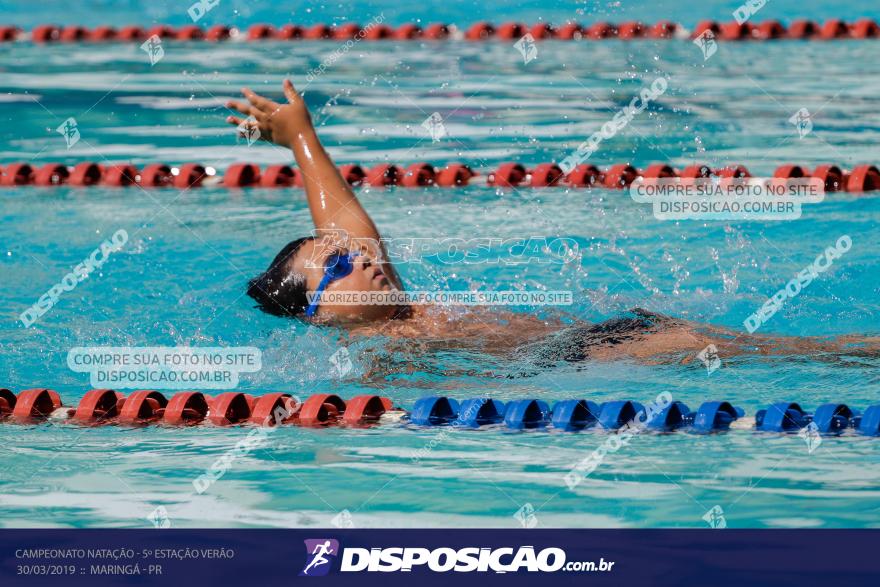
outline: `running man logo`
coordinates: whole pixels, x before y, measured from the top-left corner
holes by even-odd
[[[810,422],[807,426],[801,429],[798,434],[805,442],[807,446],[809,455],[811,454],[821,445],[822,441],[819,429],[815,422]]]
[[[789,122],[797,128],[799,138],[803,138],[812,132],[813,128],[812,116],[806,108],[802,108],[789,118]]]
[[[439,112],[434,112],[424,121],[421,126],[426,129],[433,142],[439,142],[444,137],[448,135],[447,130],[443,123],[443,119]]]
[[[334,539],[306,539],[304,542],[306,547],[307,557],[306,564],[299,575],[311,577],[328,575],[331,567],[331,560],[336,558],[339,553],[339,542]]]
[[[710,344],[697,354],[697,358],[703,363],[707,370],[707,374],[710,375],[721,366],[721,360],[718,354],[717,348],[714,344]]]
[[[538,52],[534,37],[530,34],[526,34],[513,45],[519,51],[523,58],[525,65],[536,59]]]
[[[80,140],[80,133],[77,126],[77,121],[72,117],[70,117],[57,127],[56,131],[64,137],[68,150]]]
[[[709,524],[710,528],[717,529],[723,529],[727,527],[726,519],[724,515],[724,511],[720,505],[716,505],[706,512],[702,518],[705,521]]]
[[[705,60],[707,60],[715,54],[718,48],[714,33],[711,30],[707,29],[693,40],[693,42],[701,51]]]
[[[238,137],[246,139],[248,148],[261,138],[261,134],[256,119],[252,117],[249,117],[237,126]]]
[[[142,50],[148,54],[151,66],[153,66],[164,58],[165,53],[161,39],[158,35],[153,35],[140,45],[141,50]]]

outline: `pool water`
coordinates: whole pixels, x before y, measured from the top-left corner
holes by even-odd
[[[304,75],[337,48],[331,43],[192,44],[167,42],[165,58],[153,67],[137,46],[0,46],[0,161],[127,162],[199,162],[222,170],[232,162],[289,163],[291,155],[280,149],[237,141],[222,104],[243,85],[273,93],[287,74],[304,94],[336,163],[465,161],[484,172],[509,159],[531,164],[563,159],[658,75],[669,76],[669,91],[594,155],[594,163],[746,164],[753,174],[766,174],[782,163],[875,163],[880,132],[876,111],[880,74],[876,42],[725,44],[709,61],[689,42],[540,43],[536,60],[528,63],[507,43],[361,43],[310,84]],[[728,527],[875,527],[880,525],[880,443],[856,435],[825,439],[812,454],[800,437],[737,432],[710,436],[644,434],[614,453],[572,491],[562,477],[609,437],[603,434],[412,429],[401,424],[361,430],[284,427],[272,431],[265,445],[242,456],[202,495],[191,482],[248,435],[248,428],[86,428],[59,424],[0,425],[0,524],[5,526],[150,527],[150,515],[161,505],[173,526],[328,526],[350,522],[357,526],[518,526],[517,511],[533,512],[535,525],[547,527],[705,527],[704,514],[720,505]],[[244,286],[286,242],[311,231],[303,193],[295,190],[30,188],[0,191],[0,297],[4,300],[0,341],[0,385],[16,390],[50,386],[74,406],[89,387],[88,376],[67,369],[67,352],[75,346],[256,346],[263,352],[263,370],[242,377],[241,391],[386,395],[405,408],[424,395],[517,397],[651,400],[664,391],[694,408],[707,399],[728,399],[750,414],[774,401],[798,401],[807,409],[834,400],[863,408],[879,401],[876,357],[726,357],[711,375],[701,363],[610,361],[553,365],[525,375],[519,361],[491,353],[372,339],[350,339],[345,333],[255,311]],[[792,222],[659,221],[622,191],[554,189],[496,190],[479,183],[456,189],[361,189],[360,196],[386,238],[569,238],[578,241],[578,255],[564,263],[442,265],[431,257],[399,267],[409,289],[540,289],[573,291],[575,305],[554,309],[514,308],[569,320],[603,321],[634,307],[741,330],[743,320],[843,234],[852,238],[852,249],[769,321],[760,332],[798,336],[877,335],[880,327],[879,197],[832,194]],[[118,229],[127,230],[129,243],[28,329],[17,316]],[[70,115],[76,118],[82,139],[69,150],[55,128]],[[814,114],[814,132],[801,139],[788,119],[802,107]],[[436,110],[449,135],[433,142],[420,124]],[[330,358],[344,347],[354,367],[342,377],[332,377]]]

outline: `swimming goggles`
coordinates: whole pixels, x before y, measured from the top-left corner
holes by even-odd
[[[321,295],[328,285],[334,281],[341,279],[351,274],[354,268],[353,263],[357,253],[336,253],[329,256],[325,263],[325,270],[324,275],[315,291],[311,302],[305,312],[305,317],[312,317],[316,312],[320,304]]]

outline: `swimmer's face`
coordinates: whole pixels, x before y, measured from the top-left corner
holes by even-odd
[[[356,256],[352,262],[353,270],[349,275],[333,281],[325,288],[324,292],[390,292],[394,289],[375,258],[367,253]],[[324,276],[326,262],[330,256],[340,252],[347,253],[347,248],[329,247],[316,239],[304,243],[297,253],[293,261],[293,270],[306,276],[307,291],[312,292],[316,290]],[[345,305],[320,305],[316,314],[318,318],[352,320],[377,320],[390,318],[400,307],[387,305],[353,303]]]

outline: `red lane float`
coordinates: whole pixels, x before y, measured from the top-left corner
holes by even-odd
[[[634,21],[621,23],[617,28],[618,34],[618,38],[623,39],[631,39],[643,37],[646,33],[646,28],[642,23]]]
[[[621,189],[626,188],[638,177],[639,173],[635,168],[628,164],[618,164],[611,167],[605,174],[605,186],[614,189]]]
[[[316,24],[304,31],[304,38],[309,40],[328,39],[333,38],[333,31],[329,26],[322,24]]]
[[[160,420],[164,414],[164,409],[167,405],[168,401],[160,392],[153,390],[139,390],[134,392],[126,398],[123,403],[117,419],[120,423],[132,425],[148,423],[154,422]]]
[[[534,39],[538,40],[555,38],[556,32],[553,26],[547,23],[539,23],[532,26],[528,31]]]
[[[362,184],[366,176],[366,173],[360,165],[352,164],[349,164],[340,166],[339,169],[340,173],[346,182],[353,186]]]
[[[849,27],[842,20],[832,19],[833,20],[826,21],[819,31],[819,37],[824,40],[843,38],[849,36]]]
[[[91,186],[97,184],[101,181],[103,170],[98,164],[90,162],[83,162],[74,166],[68,179],[68,183],[73,186],[84,187]]]
[[[489,174],[487,180],[489,185],[500,187],[518,187],[526,178],[527,172],[524,166],[518,163],[513,162],[509,162],[500,165],[496,171]]]
[[[189,391],[184,391],[176,394],[170,399],[165,407],[163,418],[163,422],[170,425],[193,425],[202,422],[207,416],[209,407],[207,398],[202,393]]]
[[[251,417],[252,413],[252,406],[245,394],[237,392],[227,392],[219,395],[210,402],[210,407],[208,417],[211,423],[219,426],[223,426],[241,423],[248,421]]]
[[[648,32],[648,36],[651,38],[662,39],[673,37],[680,29],[679,25],[670,21],[660,21],[653,25]]]
[[[432,165],[425,163],[414,163],[407,168],[400,180],[400,185],[407,187],[418,187],[432,185],[435,183],[436,172]]]
[[[583,38],[584,32],[584,28],[578,23],[570,22],[563,25],[556,30],[556,38],[562,40],[579,40]]]
[[[425,30],[423,36],[428,39],[435,40],[443,40],[449,38],[450,34],[450,29],[446,24],[436,23],[428,26]]]
[[[60,397],[54,390],[43,388],[35,388],[22,391],[18,395],[14,404],[11,416],[13,419],[21,422],[28,422],[47,418],[56,410],[63,406]]]
[[[824,183],[826,192],[835,192],[844,189],[843,174],[840,168],[835,165],[821,165],[816,167],[811,177],[822,179]]]
[[[260,173],[260,168],[253,164],[240,163],[231,165],[227,170],[223,177],[223,185],[228,188],[247,187],[252,186],[260,182],[261,178]]]
[[[40,186],[53,186],[67,183],[70,173],[67,167],[59,164],[50,163],[41,167],[34,175],[34,184]]]
[[[117,33],[116,40],[123,41],[141,41],[147,38],[146,31],[140,27],[136,26],[127,26],[120,29]]]
[[[270,39],[275,37],[276,32],[273,26],[265,24],[255,24],[248,29],[247,36],[248,40],[253,40]]]
[[[302,405],[299,411],[299,416],[298,421],[300,425],[313,427],[329,425],[335,423],[345,411],[346,407],[346,402],[334,394],[317,394],[309,397]]]
[[[162,164],[151,164],[144,168],[140,175],[140,185],[146,187],[164,187],[173,184],[174,177],[170,166]]]
[[[369,28],[365,30],[363,35],[366,40],[372,40],[370,41],[388,39],[394,38],[394,31],[389,27],[381,24]]]
[[[800,19],[792,22],[788,29],[787,34],[788,38],[802,40],[814,38],[819,34],[819,28],[817,24],[811,21]]]
[[[752,32],[754,37],[760,40],[769,40],[785,38],[787,34],[785,27],[778,21],[772,20],[760,23]]]
[[[877,167],[870,165],[861,165],[854,168],[846,181],[846,190],[849,192],[862,192],[876,190],[880,189],[880,172]]]
[[[503,23],[496,28],[496,36],[501,39],[510,40],[514,40],[522,37],[527,33],[526,28],[523,24],[514,22],[509,22]]]
[[[585,30],[585,38],[593,40],[600,40],[609,38],[613,38],[617,36],[617,30],[615,26],[606,22],[600,22],[592,25]]]
[[[259,183],[261,187],[288,187],[296,184],[298,172],[289,166],[285,165],[275,165],[267,168],[260,177]]]
[[[394,31],[394,38],[400,40],[412,40],[417,39],[423,36],[423,30],[417,25],[409,23],[411,24],[404,24]]]
[[[742,185],[751,175],[747,168],[741,165],[731,167],[728,167],[716,170],[716,174],[721,178],[721,185],[725,186],[734,185]]]
[[[135,184],[139,175],[138,169],[132,165],[118,165],[112,166],[105,169],[103,176],[101,180],[104,185],[119,187],[129,186]]]
[[[31,183],[34,179],[34,171],[30,164],[24,163],[14,163],[5,167],[2,176],[0,176],[0,185],[8,186],[27,185]]]
[[[205,34],[205,40],[213,42],[223,41],[231,38],[232,30],[230,27],[223,25],[215,25],[208,29]]]
[[[14,26],[0,26],[0,42],[7,42],[14,41],[21,35],[21,31],[18,27]]]
[[[366,173],[365,182],[371,186],[376,187],[384,187],[398,184],[403,173],[399,167],[395,165],[386,163],[377,165],[372,168]]]
[[[106,42],[115,40],[117,38],[118,32],[115,28],[107,26],[99,26],[88,32],[87,41],[92,42]]]
[[[167,25],[157,25],[148,30],[144,35],[148,38],[154,36],[156,36],[162,39],[172,39],[176,37],[177,33],[175,29]]]
[[[687,185],[693,185],[703,181],[705,181],[713,175],[712,169],[704,164],[695,164],[684,168],[680,174],[682,184]]]
[[[852,25],[850,30],[852,37],[859,39],[870,38],[875,38],[880,36],[880,27],[875,21],[868,19],[861,19]]]
[[[391,399],[373,395],[360,395],[351,399],[347,402],[343,416],[343,422],[350,426],[362,426],[372,424],[378,422],[382,415],[386,412],[392,410],[392,404]]]
[[[271,393],[257,398],[254,404],[250,417],[250,422],[258,425],[271,426],[294,422],[299,414],[300,405],[294,399],[290,394],[282,393]]]
[[[479,22],[472,25],[465,33],[465,40],[475,41],[486,40],[494,36],[496,31],[495,27],[486,22]]]
[[[562,170],[558,165],[551,163],[537,165],[531,172],[530,186],[535,187],[545,187],[558,185],[565,175]]]
[[[172,182],[173,186],[179,189],[186,189],[195,187],[199,187],[207,176],[205,167],[201,165],[192,163],[188,163],[181,166],[178,171],[178,174],[174,177]]]
[[[80,423],[102,423],[118,417],[125,400],[123,395],[111,389],[94,389],[87,392],[79,403],[72,416],[72,419]]]
[[[470,167],[464,164],[454,163],[448,165],[442,170],[438,172],[435,178],[435,183],[442,187],[450,187],[467,185],[470,179],[477,175]]]
[[[182,41],[190,41],[203,40],[205,37],[205,32],[199,27],[195,25],[187,25],[178,30],[175,35],[175,39]]]
[[[12,415],[16,404],[17,398],[11,390],[3,388],[0,388],[0,420],[7,418]]]
[[[596,166],[588,164],[581,164],[571,171],[566,177],[566,182],[573,187],[590,187],[599,186],[604,183],[604,175]]]

